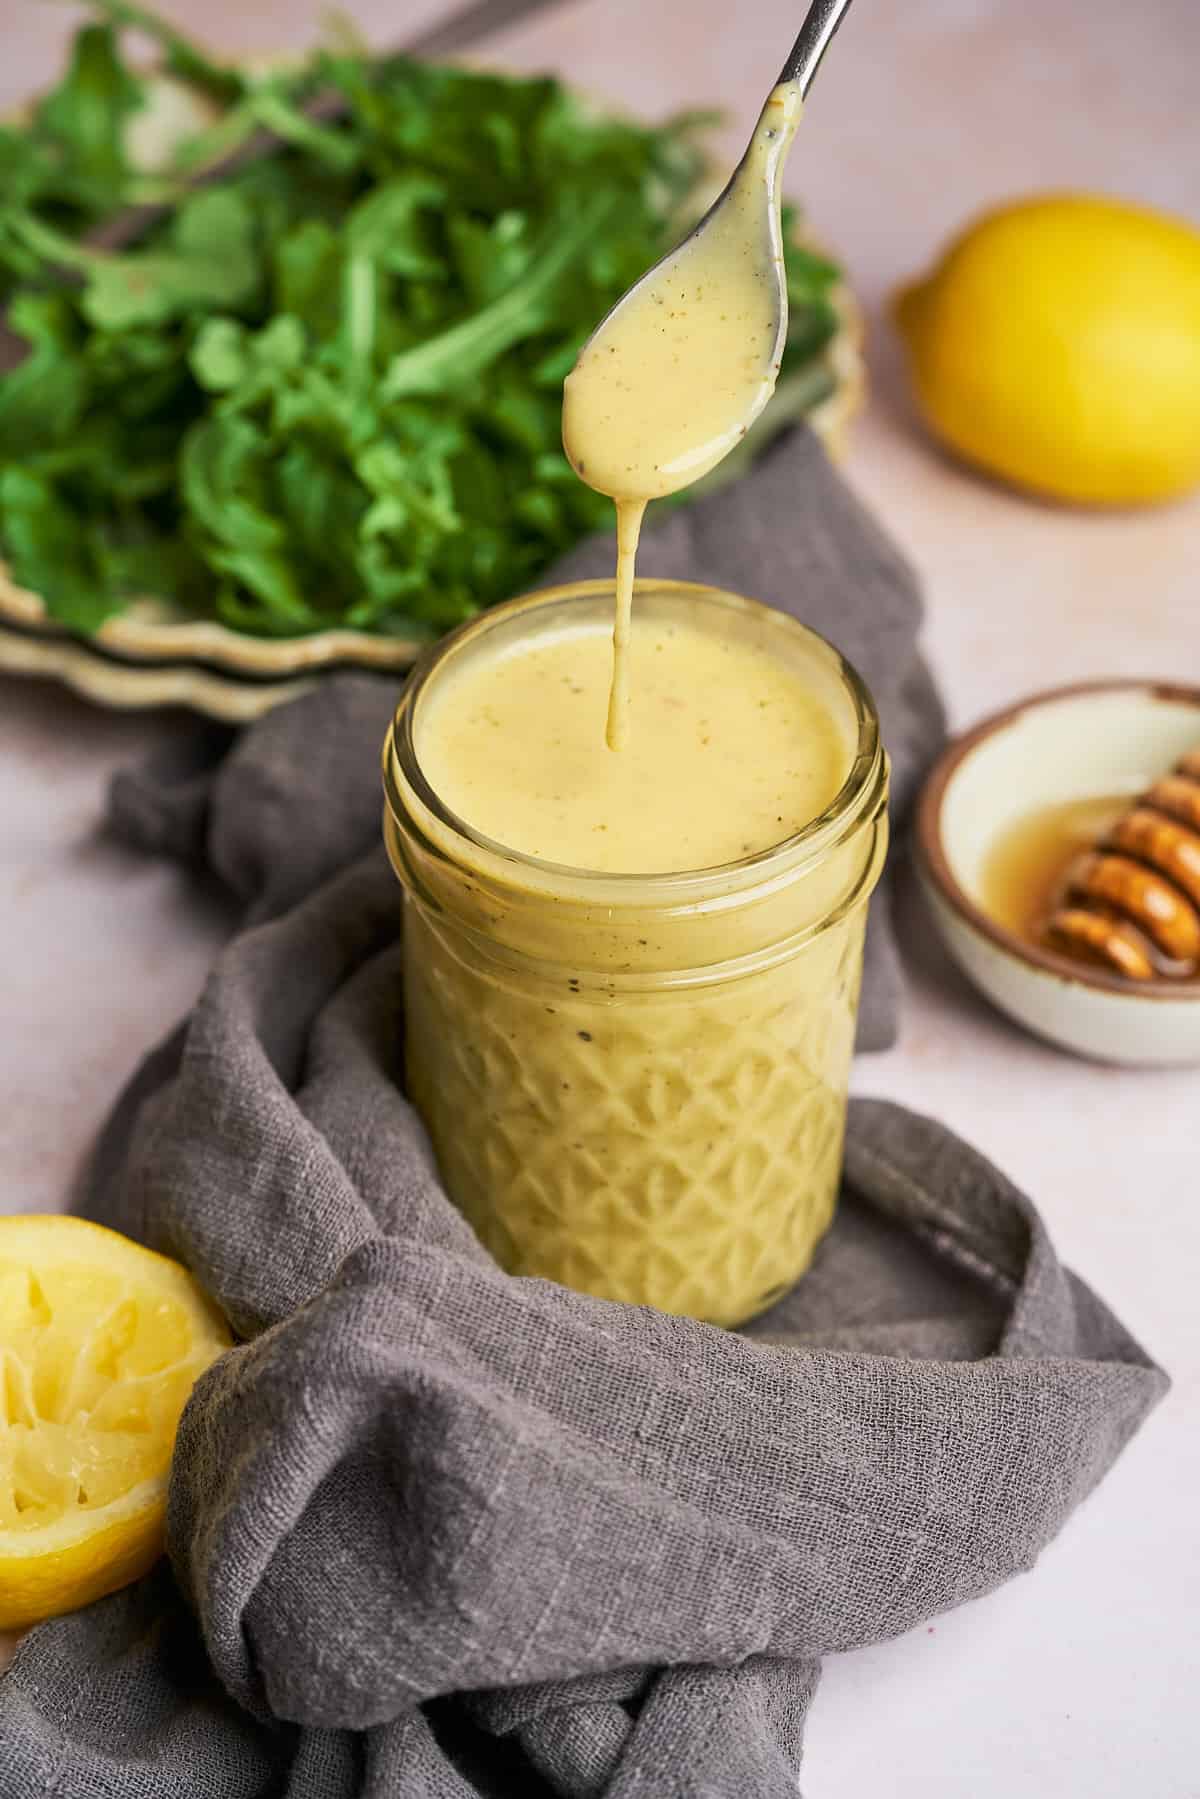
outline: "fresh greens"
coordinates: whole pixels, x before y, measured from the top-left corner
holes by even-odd
[[[0,130],[0,286],[9,328],[29,346],[23,361],[0,378],[0,547],[15,577],[73,629],[92,630],[136,593],[160,593],[248,632],[289,637],[336,624],[395,634],[432,634],[525,586],[584,533],[608,522],[608,505],[576,479],[560,448],[561,383],[586,335],[615,299],[670,244],[704,167],[696,118],[654,129],[598,116],[555,81],[514,79],[347,53],[319,53],[294,72],[262,78],[223,68],[126,0],[97,0],[62,83],[21,126]],[[150,177],[131,168],[125,145],[148,92],[120,55],[120,30],[151,30],[170,73],[213,104],[214,122]],[[809,405],[829,389],[821,353],[836,329],[833,266],[794,247],[788,254],[792,322],[783,385]],[[88,247],[87,230],[123,205],[169,195],[172,207],[133,248],[115,254]],[[268,124],[289,148],[194,189],[182,178]],[[301,110],[308,96],[337,88],[347,107],[336,123],[313,123]]]

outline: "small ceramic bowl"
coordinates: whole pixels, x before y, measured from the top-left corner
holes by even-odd
[[[1112,681],[1049,691],[992,717],[953,743],[937,763],[920,798],[917,825],[917,869],[945,945],[965,973],[996,1006],[1037,1034],[1075,1053],[1111,1062],[1167,1065],[1200,1062],[1200,980],[1140,982],[1085,966],[1021,939],[990,916],[982,900],[983,873],[993,845],[1020,818],[1070,800],[1129,793],[1131,799],[1200,742],[1200,688],[1144,681]]]

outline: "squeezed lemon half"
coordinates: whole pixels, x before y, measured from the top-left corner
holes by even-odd
[[[71,1216],[0,1216],[0,1630],[15,1630],[88,1603],[146,1572],[161,1551],[167,1480],[179,1416],[197,1378],[232,1342],[224,1321],[184,1268],[110,1230]]]

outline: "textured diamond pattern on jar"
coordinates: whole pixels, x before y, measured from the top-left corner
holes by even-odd
[[[595,1294],[734,1324],[762,1309],[801,1275],[832,1216],[840,1170],[845,1097],[861,961],[864,909],[859,908],[782,965],[696,994],[661,993],[613,1002],[571,990],[509,986],[500,975],[463,960],[448,932],[409,907],[407,976],[409,1085],[428,1125],[449,1191],[492,1254],[513,1273],[547,1277]]]

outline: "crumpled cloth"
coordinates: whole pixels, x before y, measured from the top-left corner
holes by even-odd
[[[424,1131],[400,1089],[400,894],[379,848],[376,752],[395,696],[385,683],[357,677],[330,680],[233,743],[203,742],[193,763],[122,779],[113,820],[129,839],[203,864],[240,898],[248,920],[219,959],[193,1016],[139,1071],[100,1143],[87,1211],[186,1263],[225,1309],[241,1342],[201,1378],[181,1422],[169,1502],[170,1562],[129,1590],[30,1634],[0,1685],[0,1795],[18,1799],[795,1799],[805,1717],[824,1655],[895,1635],[1029,1567],[1164,1392],[1166,1380],[1097,1297],[1059,1264],[1030,1200],[942,1125],[877,1101],[852,1102],[841,1210],[809,1273],[776,1309],[737,1334],[501,1273],[441,1190]],[[940,716],[914,645],[919,603],[906,570],[803,436],[742,484],[670,519],[646,559],[796,605],[847,649],[879,695],[903,806]],[[867,1000],[886,1035],[892,967],[877,927]]]

